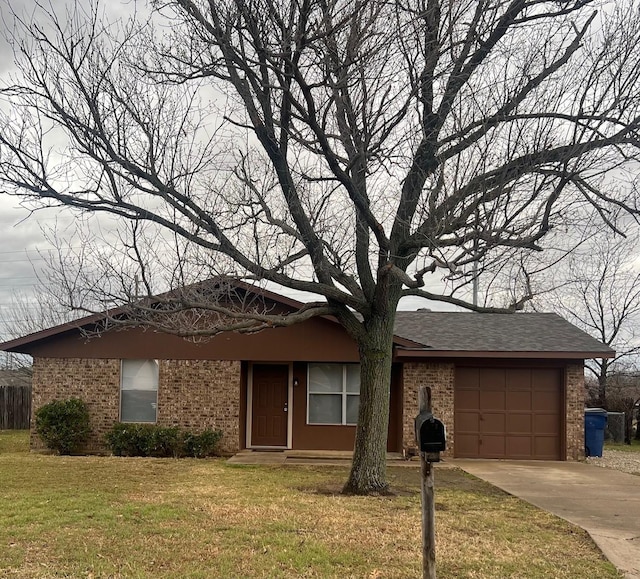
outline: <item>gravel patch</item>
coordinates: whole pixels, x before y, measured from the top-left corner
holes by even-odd
[[[603,450],[603,457],[586,457],[587,463],[601,467],[613,469],[628,473],[640,475],[640,453],[629,452],[614,450]]]

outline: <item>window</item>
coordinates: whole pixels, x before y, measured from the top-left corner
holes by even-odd
[[[155,423],[157,416],[157,403],[158,377],[159,373],[157,360],[123,360],[121,368],[121,397],[120,420],[124,422],[146,422]]]
[[[308,371],[308,424],[315,424],[353,425],[357,424],[360,386],[360,366],[356,364],[309,364]]]

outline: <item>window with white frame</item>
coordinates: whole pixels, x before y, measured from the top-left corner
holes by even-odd
[[[159,367],[158,360],[122,360],[121,371],[121,392],[120,421],[125,422],[138,422],[155,423],[157,418],[157,402]]]
[[[355,425],[357,421],[360,396],[360,366],[356,364],[321,364],[311,363],[308,367],[308,377],[307,424]]]

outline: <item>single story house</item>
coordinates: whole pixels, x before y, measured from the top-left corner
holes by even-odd
[[[104,435],[115,422],[144,422],[178,426],[195,431],[213,427],[223,430],[222,450],[229,454],[243,449],[352,450],[360,389],[357,345],[332,317],[317,317],[289,327],[273,328],[252,334],[221,333],[206,341],[191,341],[169,334],[136,327],[113,328],[88,339],[85,331],[95,327],[102,317],[91,316],[0,344],[0,350],[30,354],[33,358],[33,410],[54,399],[80,397],[88,403],[93,429],[90,450],[104,450]],[[388,451],[410,453],[415,449],[413,420],[418,411],[418,390],[425,385],[431,387],[433,411],[447,427],[448,447],[444,457],[574,460],[584,456],[584,359],[610,357],[615,353],[556,314],[544,313],[488,314],[436,311],[398,311],[395,326]],[[272,292],[249,287],[274,311],[295,310],[302,304]],[[42,448],[41,442],[32,434],[32,449]]]

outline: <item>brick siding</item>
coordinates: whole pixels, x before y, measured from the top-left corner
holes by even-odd
[[[240,362],[196,360],[160,360],[159,376],[157,424],[165,426],[176,426],[196,432],[209,428],[221,429],[224,435],[219,449],[226,454],[238,451],[240,416]],[[87,452],[105,451],[104,434],[119,420],[120,388],[120,359],[35,358],[33,368],[33,388],[32,413],[44,404],[53,400],[79,397],[87,403],[91,420],[92,434],[87,446]],[[44,445],[32,430],[31,437],[31,449],[43,451]]]
[[[73,397],[82,399],[88,406],[91,421],[92,433],[87,445],[87,451],[97,451],[104,450],[104,435],[119,418],[120,383],[120,361],[111,359],[42,358],[35,358],[33,365],[32,404],[32,425],[35,425],[34,412],[43,405],[55,399],[61,400]],[[35,450],[44,450],[45,446],[32,429],[31,436],[31,448]]]
[[[582,365],[575,364],[566,366],[565,375],[566,409],[565,423],[566,425],[566,460],[578,460],[584,458],[584,399],[585,395],[584,374],[584,369]]]
[[[403,434],[402,447],[404,452],[416,448],[414,425],[415,417],[418,413],[418,393],[421,387],[427,386],[431,388],[432,413],[442,421],[447,430],[447,449],[441,456],[450,457],[454,456],[453,440],[454,430],[454,385],[455,369],[454,364],[446,363],[436,363],[406,362],[403,368],[404,391],[403,402]]]
[[[224,434],[219,447],[223,453],[236,453],[239,448],[240,410],[240,362],[233,361],[185,360],[161,360],[160,365],[160,373],[158,399],[158,424],[166,426],[177,426],[196,432],[209,428],[222,430]]]

